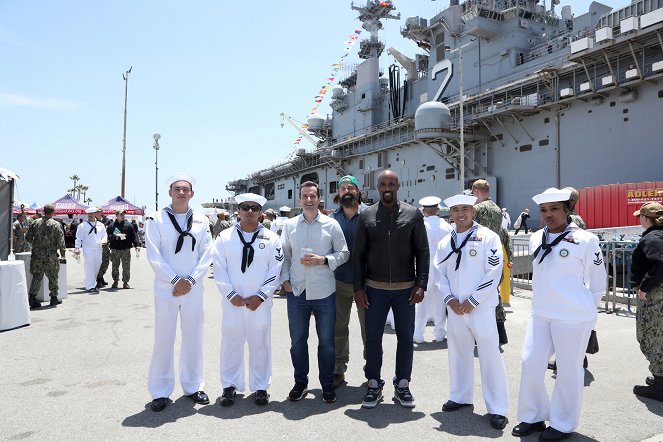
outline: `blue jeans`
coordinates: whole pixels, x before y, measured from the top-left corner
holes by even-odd
[[[292,293],[287,293],[287,309],[291,342],[290,352],[294,370],[295,383],[308,384],[309,362],[308,339],[311,313],[315,318],[315,322],[318,339],[318,356],[319,378],[322,387],[332,385],[335,362],[335,341],[334,336],[336,313],[336,297],[334,293],[324,299],[306,300],[306,290],[297,297]]]
[[[410,304],[409,298],[411,293],[411,288],[399,290],[384,290],[366,287],[366,292],[368,297],[369,307],[365,312],[366,344],[366,359],[365,374],[367,379],[380,380],[383,357],[382,341],[387,316],[390,308],[393,310],[397,340],[397,347],[394,383],[398,383],[402,378],[410,381],[413,361],[413,339],[415,315],[415,306]]]

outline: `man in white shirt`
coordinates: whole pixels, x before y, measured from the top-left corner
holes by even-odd
[[[213,260],[214,278],[218,288],[223,296],[221,303],[222,310],[220,372],[223,393],[220,402],[223,407],[234,404],[237,389],[241,392],[245,391],[244,347],[248,342],[249,352],[249,389],[255,392],[254,403],[265,406],[269,401],[268,389],[271,382],[271,314],[273,293],[279,283],[280,271],[284,257],[278,236],[261,225],[259,221],[266,198],[252,193],[246,193],[235,196],[241,221],[232,228],[222,231],[214,246]]]
[[[78,255],[83,251],[84,259],[84,267],[85,277],[84,281],[85,289],[88,293],[94,294],[99,292],[97,285],[97,275],[101,266],[102,254],[102,246],[107,243],[107,235],[106,228],[103,223],[97,221],[96,214],[102,211],[96,207],[92,207],[85,210],[88,216],[88,220],[80,224],[76,230],[75,249],[74,253]]]
[[[180,364],[180,382],[185,395],[198,404],[209,404],[209,398],[203,390],[203,279],[210,266],[212,238],[207,217],[203,214],[192,210],[188,204],[194,193],[195,180],[189,175],[180,174],[169,177],[166,182],[172,201],[170,205],[148,217],[146,227],[146,246],[148,259],[155,273],[154,291],[155,295],[155,339],[148,377],[148,389],[153,399],[151,409],[156,412],[162,411],[168,404],[168,398],[173,392],[175,383],[174,370],[174,348],[178,316],[180,317],[182,338]]]
[[[415,305],[415,316],[414,343],[423,343],[425,340],[425,328],[429,319],[433,319],[434,323],[434,336],[436,341],[441,342],[445,339],[446,335],[445,327],[446,319],[446,306],[435,283],[434,260],[431,259],[429,265],[429,276],[427,289],[423,301]],[[437,249],[439,242],[451,232],[452,228],[447,222],[439,217],[439,213],[440,209],[439,205],[441,198],[434,196],[430,196],[420,199],[418,203],[422,206],[430,253],[434,254]]]
[[[318,342],[319,379],[323,390],[323,401],[327,403],[335,402],[336,396],[333,387],[335,360],[335,335],[336,299],[335,294],[336,286],[334,270],[349,259],[349,252],[343,232],[338,222],[318,212],[319,194],[318,184],[308,181],[300,186],[300,203],[303,209],[303,214],[289,220],[284,226],[281,237],[285,256],[281,274],[284,289],[287,293],[288,318],[291,341],[290,353],[294,368],[295,385],[289,393],[288,400],[297,401],[305,397],[308,391],[309,360],[308,355],[308,335],[311,314],[315,317]]]
[[[490,418],[490,425],[496,429],[504,429],[507,423],[509,397],[506,371],[499,349],[497,327],[495,320],[495,307],[498,301],[498,290],[503,264],[503,254],[500,238],[496,233],[474,221],[476,197],[467,195],[456,195],[443,201],[450,209],[450,216],[454,223],[454,231],[440,242],[435,259],[436,267],[436,281],[450,310],[448,314],[448,336],[450,399],[443,406],[443,411],[451,412],[473,404],[474,394],[474,347],[476,343],[480,364],[481,381],[484,399]]]

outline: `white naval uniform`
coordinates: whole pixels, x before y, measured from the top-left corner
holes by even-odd
[[[239,224],[222,232],[213,247],[214,277],[217,286],[222,295],[221,305],[222,310],[220,364],[220,376],[222,388],[234,387],[241,392],[245,391],[244,346],[248,342],[249,354],[249,387],[250,391],[267,390],[271,383],[272,360],[271,355],[271,320],[272,296],[279,284],[279,277],[284,255],[278,235],[259,225],[259,233],[252,245],[254,252],[253,262],[245,268],[245,273],[241,271],[243,244],[239,237],[241,228]],[[256,294],[264,300],[254,312],[244,306],[236,307],[229,301],[235,296],[246,298]],[[254,232],[244,234],[245,242],[250,242]]]
[[[76,232],[75,247],[82,250],[84,258],[84,270],[85,276],[84,281],[85,289],[90,290],[96,288],[97,275],[101,266],[102,256],[102,242],[108,239],[105,225],[97,220],[93,223],[88,220],[81,223],[77,228]]]
[[[279,234],[278,232],[282,230],[285,224],[288,220],[290,218],[286,217],[279,216],[275,218],[275,220],[271,223],[270,230],[273,232]]]
[[[440,343],[446,336],[445,326],[446,318],[446,305],[435,283],[435,260],[431,259],[429,265],[429,270],[428,289],[425,293],[423,301],[415,305],[415,315],[414,340],[424,342],[425,328],[428,320],[432,319],[435,325],[434,330],[434,337]],[[424,222],[428,238],[429,250],[434,254],[441,240],[451,232],[452,228],[447,222],[435,215],[424,217]]]
[[[147,218],[145,240],[148,259],[155,273],[154,290],[155,298],[155,336],[153,352],[148,375],[148,389],[153,399],[163,397],[169,397],[173,392],[175,383],[174,370],[174,347],[178,314],[180,315],[182,339],[180,361],[180,382],[185,395],[193,394],[203,389],[203,279],[210,266],[212,239],[207,216],[189,209],[186,214],[174,214],[180,227],[184,232],[188,217],[193,216],[190,233],[196,241],[192,251],[192,236],[185,236],[180,252],[175,253],[179,236],[166,211],[173,211],[169,206]],[[190,293],[180,296],[172,296],[175,284],[184,277],[193,284]]]
[[[472,404],[474,400],[474,343],[476,342],[479,357],[482,389],[488,413],[507,416],[509,406],[509,397],[506,371],[499,347],[498,335],[494,313],[498,298],[498,289],[503,267],[503,253],[499,236],[489,229],[475,222],[469,230],[458,234],[455,229],[440,242],[435,259],[436,271],[436,282],[446,305],[454,298],[461,304],[468,300],[475,306],[474,310],[469,314],[458,315],[449,308],[447,322],[447,333],[449,358],[450,400],[463,404]],[[440,262],[452,252],[451,238],[459,248],[464,239],[469,236],[468,240],[460,252],[461,260],[458,270],[455,270],[458,254],[454,253],[444,262]]]
[[[563,240],[552,248],[541,264],[542,249],[533,261],[532,315],[529,321],[523,348],[518,413],[519,422],[531,423],[548,420],[550,426],[564,433],[572,432],[577,428],[582,404],[584,377],[583,360],[590,334],[596,323],[597,307],[606,288],[606,271],[598,239],[594,234],[578,228],[570,224],[565,231],[569,232]],[[552,354],[556,354],[557,376],[550,400],[544,382],[548,362]],[[530,239],[530,256],[540,245],[547,228],[535,232]],[[561,234],[548,234],[547,245]]]

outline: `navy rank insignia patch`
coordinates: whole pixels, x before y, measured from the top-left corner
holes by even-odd
[[[491,249],[492,255],[488,257],[488,263],[492,266],[494,267],[498,265],[500,261],[498,256],[496,254],[497,250],[493,249]]]
[[[600,251],[595,253],[594,254],[596,258],[593,261],[593,263],[597,266],[603,264],[602,256]]]
[[[559,253],[560,257],[565,258],[569,255],[569,251],[566,249],[561,249]]]

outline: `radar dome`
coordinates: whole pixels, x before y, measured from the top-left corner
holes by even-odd
[[[325,119],[319,114],[318,113],[314,113],[307,119],[308,129],[311,130],[322,130],[323,128],[324,123]]]
[[[334,97],[339,97],[343,95],[344,94],[344,90],[343,87],[337,84],[331,90],[333,98]]]
[[[443,103],[436,101],[429,101],[419,106],[415,114],[415,135],[417,139],[435,138],[441,136],[443,132],[443,127],[449,124],[451,120],[451,115],[448,107]]]

